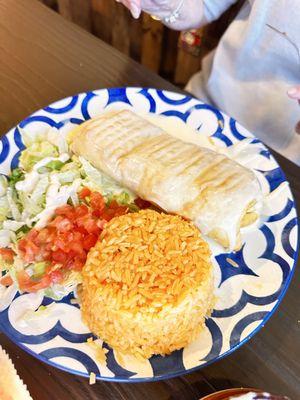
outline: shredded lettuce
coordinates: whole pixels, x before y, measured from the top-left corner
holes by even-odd
[[[47,157],[58,157],[59,155],[57,147],[51,143],[47,141],[37,142],[32,143],[29,147],[22,151],[20,158],[20,166],[26,171],[30,171],[35,164],[39,161]]]
[[[10,209],[12,216],[13,219],[17,221],[20,221],[21,217],[21,214],[18,208],[16,201],[16,192],[10,187],[8,187],[7,190],[7,198]]]
[[[12,265],[13,264],[7,261],[0,255],[0,279],[1,277],[1,273],[4,272],[8,272],[10,269]]]
[[[44,261],[40,262],[39,262],[32,264],[31,265],[32,270],[33,268],[33,273],[32,277],[33,279],[37,279],[41,278],[44,274],[46,270],[48,263]]]
[[[67,124],[59,129],[52,127],[45,131],[30,132],[30,133],[23,129],[19,127],[20,132],[22,137],[22,141],[27,148],[36,142],[40,142],[47,141],[57,147],[60,154],[63,153],[68,152],[68,147],[66,139],[67,131],[72,128],[72,124]]]
[[[31,195],[31,200],[35,202],[40,206],[44,206],[45,204],[45,196],[47,189],[49,185],[49,177],[47,176],[42,176],[40,180],[38,182],[34,190]]]
[[[12,286],[6,287],[2,285],[0,285],[0,312],[4,311],[10,305],[14,298],[17,293],[18,289],[16,285],[13,284]]]
[[[83,173],[86,177],[84,182],[87,186],[100,191],[104,196],[120,195],[125,196],[121,193],[127,193],[130,204],[136,197],[133,192],[128,189],[121,186],[116,181],[109,177],[105,174],[94,167],[86,160],[82,157],[79,157],[79,160],[82,164],[82,169]]]
[[[67,131],[70,127],[66,126],[65,126],[59,130],[55,128],[50,128],[48,132],[47,133],[47,140],[58,148],[60,154],[69,152],[68,151],[68,147],[66,139]]]
[[[117,201],[118,204],[127,206],[127,205],[131,204],[133,200],[131,196],[130,196],[128,192],[122,192],[118,194],[114,194],[107,196],[107,204],[109,205],[113,200]]]
[[[58,179],[61,184],[67,184],[72,183],[75,179],[79,179],[80,177],[80,173],[79,171],[74,169],[75,170],[69,170],[63,171],[58,174]]]
[[[24,227],[24,222],[20,222],[11,220],[7,220],[3,222],[3,229],[9,230],[15,232],[19,230],[23,225]]]
[[[63,167],[65,163],[57,159],[58,160],[53,160],[47,163],[46,165],[39,168],[36,170],[40,173],[43,173],[51,171],[58,171]]]
[[[36,215],[42,211],[42,207],[27,194],[26,193],[21,191],[20,193],[19,191],[19,202],[22,206],[23,211],[22,214],[22,219],[25,220],[30,217]]]
[[[16,235],[15,232],[12,231],[7,229],[1,229],[0,232],[0,247],[8,247],[11,243],[13,241],[16,239]]]
[[[3,175],[0,175],[0,197],[2,197],[6,195],[7,188],[8,184],[7,178]]]
[[[10,207],[9,205],[7,196],[4,196],[0,197],[0,222],[1,222],[10,217],[11,217],[11,212]]]
[[[19,240],[29,232],[31,228],[26,225],[24,225],[14,233],[16,233],[16,238],[17,242]]]
[[[18,127],[22,137],[22,140],[27,149],[28,147],[37,142],[41,142],[47,140],[47,131],[44,131],[28,132],[24,129],[20,127]]]
[[[76,290],[77,286],[82,283],[82,277],[80,272],[78,271],[70,271],[62,283],[58,284],[54,284],[44,290],[44,295],[54,300],[60,300],[67,295],[75,290]]]
[[[20,168],[16,168],[12,170],[10,175],[9,178],[9,185],[14,188],[16,183],[24,179],[24,173]]]

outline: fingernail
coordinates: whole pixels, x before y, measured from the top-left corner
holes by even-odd
[[[137,19],[139,18],[141,10],[140,9],[136,4],[132,3],[131,2],[130,9],[131,13],[134,18]]]
[[[295,88],[292,88],[287,91],[288,95],[293,96],[297,94],[298,92],[299,91]]]

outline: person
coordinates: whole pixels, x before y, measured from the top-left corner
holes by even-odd
[[[186,90],[202,100],[215,106],[233,117],[269,146],[293,161],[300,166],[300,124],[295,127],[299,118],[300,80],[300,0],[246,0],[234,20],[228,27],[215,50],[203,59],[201,71],[193,76],[186,86]],[[133,16],[138,18],[142,10],[161,20],[170,28],[178,30],[187,30],[200,27],[216,19],[237,0],[121,0],[122,3],[130,9]]]

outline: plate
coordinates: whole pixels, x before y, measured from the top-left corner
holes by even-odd
[[[165,379],[186,373],[208,365],[228,355],[245,343],[264,326],[282,299],[291,279],[297,256],[297,243],[298,228],[294,201],[283,171],[263,144],[233,119],[211,106],[185,95],[147,88],[114,88],[91,91],[61,100],[29,116],[2,138],[0,156],[0,173],[6,174],[17,166],[20,153],[24,147],[20,133],[21,128],[32,134],[54,127],[63,129],[82,122],[101,113],[104,109],[131,108],[137,112],[158,114],[182,121],[196,130],[192,139],[196,143],[207,136],[223,151],[236,155],[236,148],[243,149],[236,159],[253,170],[261,183],[265,201],[262,211],[262,221],[259,225],[243,233],[244,244],[240,251],[228,254],[218,247],[213,247],[216,291],[216,304],[211,317],[206,320],[205,328],[194,343],[165,357],[155,356],[145,362],[115,353],[107,344],[103,343],[108,352],[106,364],[98,362],[93,348],[86,343],[91,334],[81,320],[78,305],[72,303],[71,296],[53,304],[44,322],[34,321],[26,327],[19,323],[19,318],[30,305],[37,307],[41,304],[50,304],[50,300],[34,294],[25,294],[16,297],[8,309],[0,314],[0,326],[2,331],[19,346],[43,362],[72,373],[87,376],[93,371],[98,379],[131,382]],[[191,140],[184,137],[184,130],[178,131],[183,140]]]

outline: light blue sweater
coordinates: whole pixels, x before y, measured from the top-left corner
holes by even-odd
[[[268,145],[300,164],[300,136],[296,134],[294,128],[300,117],[300,108],[296,101],[289,99],[286,94],[289,87],[300,83],[300,55],[295,46],[300,47],[300,0],[248,0],[223,36],[216,50],[203,60],[202,71],[194,76],[186,88],[195,95],[203,100],[213,104],[235,118],[243,125]],[[217,18],[227,8],[236,1],[233,0],[203,0],[206,19],[211,21]],[[288,37],[276,31],[286,32]]]

